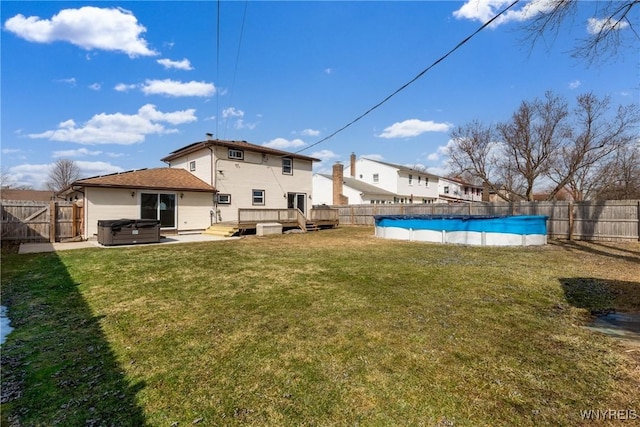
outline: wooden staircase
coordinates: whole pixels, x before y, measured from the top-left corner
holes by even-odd
[[[314,231],[318,231],[319,229],[315,222],[307,221],[305,225],[306,230],[307,232]]]
[[[220,224],[214,224],[207,228],[202,234],[212,235],[222,237],[231,237],[239,233],[239,229],[237,226],[233,225],[218,223]]]

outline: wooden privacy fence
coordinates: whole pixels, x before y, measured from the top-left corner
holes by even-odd
[[[565,201],[541,202],[451,204],[377,204],[338,206],[331,206],[339,210],[339,220],[341,225],[374,225],[374,215],[544,215],[549,217],[547,224],[548,236],[554,238],[564,238],[572,240],[633,240],[640,241],[640,200],[625,200],[621,201],[601,201],[569,202]]]
[[[16,201],[8,201],[2,200],[0,204],[2,213],[1,228],[1,239],[6,240],[11,240],[35,242],[55,242],[75,238],[81,234],[83,229],[82,224],[83,213],[82,206],[75,202],[58,201],[44,202]]]

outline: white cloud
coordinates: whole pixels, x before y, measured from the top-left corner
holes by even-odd
[[[262,145],[264,146],[276,149],[284,149],[301,147],[307,144],[300,139],[288,140],[284,138],[276,138]]]
[[[94,156],[102,154],[102,151],[91,151],[85,148],[81,148],[76,150],[70,150],[54,151],[52,155],[55,158],[70,158],[75,157]]]
[[[318,136],[320,135],[320,131],[318,130],[311,129],[307,128],[309,129],[305,129],[302,131],[302,135],[309,136]]]
[[[29,135],[30,138],[48,139],[54,141],[64,141],[90,145],[97,144],[112,144],[129,145],[144,141],[146,135],[176,133],[177,129],[166,128],[164,123],[175,125],[189,123],[197,120],[194,109],[190,109],[166,113],[158,111],[154,105],[148,104],[140,108],[136,114],[131,115],[120,113],[109,114],[103,113],[95,115],[80,127],[71,119],[59,124],[57,129]]]
[[[414,137],[426,132],[446,132],[450,129],[452,125],[448,123],[438,123],[431,121],[424,121],[416,119],[410,119],[402,122],[397,122],[390,126],[384,129],[382,133],[378,137],[390,139],[391,138],[399,138]]]
[[[439,160],[440,156],[438,153],[432,153],[427,156],[427,160],[431,161],[435,161]]]
[[[385,157],[379,154],[365,154],[360,157],[376,161],[383,161]]]
[[[241,118],[244,117],[244,113],[245,114],[243,110],[237,109],[234,107],[230,107],[225,109],[222,111],[222,117],[224,118],[237,117]]]
[[[325,70],[324,68],[324,73],[328,75],[334,74],[332,73],[334,72],[332,68],[326,68]]]
[[[594,35],[599,33],[603,30],[621,30],[629,27],[629,23],[627,21],[623,21],[603,18],[604,19],[594,18],[589,18],[587,25],[587,30],[589,34]]]
[[[115,173],[124,171],[121,167],[116,166],[106,162],[98,161],[76,161],[77,166],[79,167],[81,172],[81,176],[86,177],[109,174]]]
[[[113,88],[117,91],[122,92],[127,92],[136,88],[138,86],[134,84],[129,84],[119,83]]]
[[[580,84],[582,84],[580,80],[575,80],[569,83],[569,88],[572,90],[576,89],[582,85]]]
[[[512,3],[512,0],[467,0],[459,9],[453,12],[454,17],[458,19],[467,19],[484,23],[491,19],[507,6]],[[491,25],[492,28],[511,22],[521,22],[530,19],[540,13],[551,10],[553,6],[553,2],[546,0],[531,0],[519,9],[513,8],[494,21]]]
[[[171,79],[159,80],[153,80],[147,79],[144,85],[141,85],[141,91],[147,95],[165,95],[175,97],[192,96],[205,97],[209,97],[214,95],[216,91],[214,84],[210,83],[193,81],[187,82],[176,81]]]
[[[23,150],[17,149],[9,149],[5,148],[1,150],[2,155],[3,154],[12,154],[19,153]]]
[[[324,150],[317,151],[310,154],[310,157],[316,158],[322,160],[320,161],[325,161],[333,159],[338,157],[338,155],[332,151],[324,149]]]
[[[88,6],[78,9],[64,9],[50,19],[42,19],[36,16],[25,17],[21,13],[5,21],[5,29],[28,41],[39,43],[51,43],[57,41],[65,41],[87,50],[95,49],[125,53],[131,57],[156,55],[157,53],[149,48],[145,39],[141,37],[142,33],[146,32],[146,28],[139,24],[132,12],[121,8],[102,8]]]
[[[76,84],[76,79],[74,78],[68,78],[64,79],[61,79],[55,80],[56,82],[70,84],[68,85],[75,86]]]
[[[194,70],[189,60],[185,58],[180,61],[173,61],[169,59],[164,58],[157,60],[157,63],[161,65],[166,69],[171,69],[171,68],[183,70]]]
[[[101,88],[101,84],[99,83],[94,83],[90,85],[89,84],[88,88],[95,91],[99,91]]]

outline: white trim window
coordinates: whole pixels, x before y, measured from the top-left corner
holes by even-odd
[[[373,183],[379,183],[379,174],[375,173],[374,175],[373,173]]]
[[[244,152],[241,150],[230,148],[229,147],[228,154],[228,158],[234,160],[243,160],[244,158]]]
[[[231,204],[231,194],[226,194],[218,193],[216,196],[218,205],[219,204]]]
[[[195,161],[190,161],[189,164],[189,170],[192,172],[196,171],[196,161],[194,160]]]
[[[285,157],[283,158],[282,159],[282,174],[287,175],[293,175],[293,160],[294,159]]]
[[[265,190],[257,189],[253,189],[252,192],[252,205],[265,205]]]
[[[410,174],[408,176],[408,185],[413,185],[413,176],[414,175]]]

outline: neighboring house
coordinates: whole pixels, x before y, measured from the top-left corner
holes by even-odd
[[[482,201],[483,186],[474,185],[458,178],[439,177],[438,188],[439,197],[442,201],[451,202],[477,202]]]
[[[342,205],[346,204],[409,203],[441,203],[482,201],[482,187],[470,184],[458,179],[440,177],[430,173],[405,166],[364,158],[356,159],[356,155],[352,153],[349,166],[344,166],[338,163],[334,166],[331,178],[326,175],[318,174],[314,175],[314,187],[313,192],[314,204],[323,204]],[[329,179],[333,182],[331,186],[327,183]],[[349,177],[343,177],[348,173]]]
[[[349,204],[387,204],[394,203],[396,195],[393,193],[350,177],[343,177],[343,184],[342,191],[338,193],[347,197]],[[313,202],[317,205],[329,205],[334,204],[333,197],[333,176],[326,174],[315,174],[313,177]]]
[[[188,145],[171,153],[161,160],[174,169],[183,169],[215,188],[217,193],[214,209],[214,222],[229,222],[238,221],[238,208],[255,208],[270,209],[297,208],[305,215],[311,206],[312,188],[312,164],[319,159],[252,144],[245,141],[230,141],[210,139]]]
[[[175,233],[206,229],[210,225],[215,189],[210,185],[183,169],[156,168],[131,171],[77,180],[58,194],[68,200],[82,201],[84,229],[82,235],[86,238],[90,238],[97,234],[97,225],[99,220],[121,219],[125,218],[140,219],[159,219],[162,232]]]

